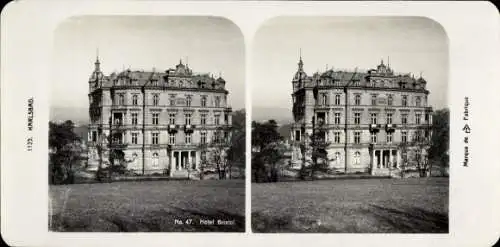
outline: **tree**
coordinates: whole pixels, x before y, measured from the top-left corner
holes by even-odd
[[[310,136],[310,141],[309,145],[311,146],[311,160],[312,160],[310,176],[311,176],[311,179],[314,179],[315,173],[318,171],[323,171],[327,169],[328,165],[327,148],[329,144],[326,139],[327,134],[323,127],[324,123],[321,121],[316,124],[313,118],[313,132]]]
[[[418,172],[420,177],[426,177],[430,168],[429,166],[428,155],[430,143],[429,138],[424,136],[425,129],[417,129],[412,139],[408,142],[403,142],[399,144],[399,148],[402,153],[402,158],[403,160],[400,166],[401,172],[401,177],[404,177],[405,173],[411,169],[411,168],[415,168]]]
[[[432,129],[431,144],[429,151],[429,159],[430,165],[437,164],[442,170],[443,175],[444,173],[444,169],[448,166],[449,162],[449,157],[448,153],[449,147],[449,108],[446,108],[435,111],[433,115]]]
[[[252,154],[252,167],[253,179],[257,182],[276,182],[278,179],[278,172],[277,165],[283,156],[283,150],[279,142],[284,138],[277,132],[278,126],[275,120],[270,120],[264,123],[252,122],[252,148],[254,152]]]
[[[83,151],[80,145],[81,140],[74,131],[74,124],[70,119],[60,124],[49,122],[49,146],[51,151],[49,155],[49,180],[52,184],[69,183],[73,183],[73,165]]]
[[[227,155],[228,163],[228,170],[229,178],[232,179],[232,169],[234,165],[240,169],[240,173],[244,174],[245,164],[246,140],[246,128],[245,121],[246,117],[245,110],[241,109],[242,110],[235,111],[232,116],[232,127],[230,145]]]
[[[210,150],[211,150],[211,158],[212,163],[216,165],[216,170],[218,174],[219,179],[225,179],[228,169],[228,163],[227,154],[229,147],[229,138],[226,129],[218,128],[214,133],[212,142]]]

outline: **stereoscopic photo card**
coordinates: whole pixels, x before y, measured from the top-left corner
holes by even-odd
[[[494,157],[499,135],[498,100],[499,84],[500,21],[497,9],[489,2],[357,2],[241,1],[71,1],[67,2],[13,1],[3,8],[1,18],[2,143],[1,196],[1,236],[8,245],[35,246],[207,246],[303,245],[450,246],[493,245],[500,235],[499,218],[498,166]]]

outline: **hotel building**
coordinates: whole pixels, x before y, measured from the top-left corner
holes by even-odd
[[[227,144],[230,138],[231,116],[231,109],[228,105],[228,92],[225,88],[226,82],[222,77],[216,78],[207,74],[195,74],[182,60],[173,68],[163,72],[151,71],[133,71],[129,69],[121,72],[104,75],[100,67],[100,62],[97,57],[94,70],[89,80],[89,108],[90,120],[89,127],[88,164],[92,169],[118,163],[125,164],[127,169],[137,174],[147,174],[158,173],[178,177],[188,176],[188,172],[195,173],[199,171],[203,161],[210,160],[211,151],[210,144],[216,143]]]
[[[291,139],[293,144],[292,165],[298,167],[305,162],[310,164],[311,156],[310,137],[314,130],[321,129],[325,135],[328,167],[334,170],[347,173],[360,172],[367,172],[373,175],[380,175],[389,173],[395,169],[400,169],[403,161],[409,161],[405,164],[412,163],[408,150],[416,150],[422,161],[426,159],[428,146],[431,134],[432,114],[432,108],[428,106],[428,98],[429,92],[426,88],[427,81],[421,77],[415,78],[409,74],[396,74],[389,65],[385,65],[383,61],[374,69],[364,71],[328,70],[322,73],[318,72],[309,77],[303,69],[304,64],[301,57],[298,64],[298,68],[292,80],[293,88],[293,113],[294,121],[291,131]],[[424,144],[417,150],[416,143]]]

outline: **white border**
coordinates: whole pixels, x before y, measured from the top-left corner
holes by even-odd
[[[3,238],[9,245],[36,246],[101,246],[186,245],[200,246],[207,245],[230,246],[239,245],[250,246],[266,244],[273,245],[366,245],[376,246],[399,245],[430,245],[447,246],[492,245],[499,236],[499,200],[498,176],[500,170],[493,155],[497,153],[499,132],[498,107],[500,103],[496,94],[499,90],[499,36],[500,24],[498,10],[489,2],[273,2],[213,2],[107,1],[27,1],[12,1],[2,10],[1,21],[1,107],[2,111],[1,140],[1,183],[1,229]],[[450,174],[450,234],[253,234],[249,232],[250,217],[250,167],[247,168],[246,233],[212,233],[208,234],[158,233],[117,234],[105,233],[47,233],[47,175],[46,163],[39,161],[47,159],[48,91],[54,28],[63,20],[73,15],[214,15],[226,17],[239,26],[245,36],[247,71],[251,71],[251,55],[252,38],[259,25],[269,18],[282,15],[357,16],[391,15],[400,16],[425,16],[434,20],[443,26],[449,38],[450,69],[449,84],[449,102],[451,113]],[[462,118],[464,96],[470,97],[471,125],[472,130],[471,141],[470,167],[463,167]],[[31,96],[35,97],[35,147],[32,153],[25,152],[27,98]],[[247,72],[246,117],[251,117],[251,89],[252,75]],[[250,135],[247,131],[247,148],[250,143]],[[246,122],[250,131],[250,118]]]

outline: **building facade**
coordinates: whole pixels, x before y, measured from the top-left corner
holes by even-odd
[[[125,164],[126,168],[137,174],[148,174],[157,173],[180,177],[199,171],[202,165],[207,165],[214,146],[225,149],[231,134],[231,109],[228,105],[228,92],[225,88],[226,81],[221,77],[215,78],[207,74],[194,74],[189,66],[181,61],[173,68],[163,72],[151,71],[131,71],[130,69],[108,75],[104,75],[100,67],[100,62],[97,57],[94,70],[89,80],[89,111],[90,115],[88,149],[88,165],[92,169],[118,163]]]
[[[292,79],[293,89],[293,111],[294,123],[291,130],[291,139],[294,145],[292,159],[292,164],[297,167],[304,163],[307,165],[311,159],[310,136],[316,129],[321,129],[324,137],[328,157],[325,161],[331,169],[347,173],[360,172],[368,172],[372,174],[385,174],[406,164],[412,163],[409,153],[412,150],[417,152],[419,161],[425,161],[431,135],[432,117],[432,108],[428,106],[428,98],[429,92],[426,88],[426,80],[421,77],[417,79],[409,74],[396,74],[389,65],[385,65],[383,61],[374,69],[364,71],[328,70],[322,73],[318,72],[309,77],[304,70],[302,58],[300,58],[297,71]]]

